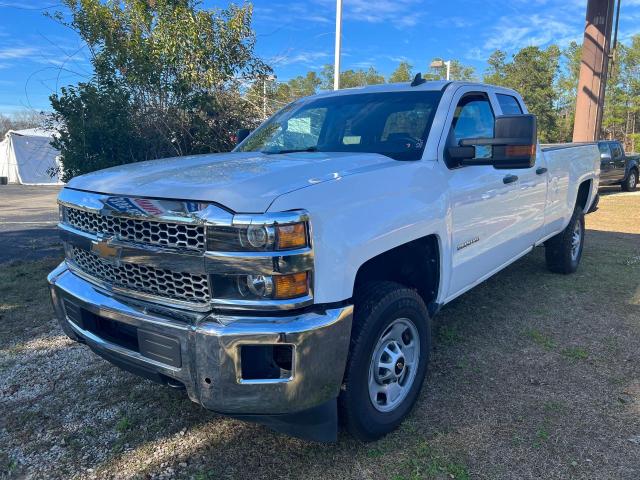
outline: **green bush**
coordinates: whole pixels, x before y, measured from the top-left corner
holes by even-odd
[[[191,0],[122,0],[103,3],[99,0],[64,0],[71,17],[58,12],[52,18],[75,30],[88,46],[94,71],[90,81],[65,88],[50,97],[54,113],[51,118],[61,134],[52,143],[61,153],[64,180],[102,168],[144,160],[203,153],[227,151],[233,147],[233,135],[238,128],[255,126],[261,114],[253,103],[245,101],[241,94],[244,83],[269,74],[270,68],[254,55],[254,34],[251,28],[251,6],[205,10],[200,8],[200,2]]]

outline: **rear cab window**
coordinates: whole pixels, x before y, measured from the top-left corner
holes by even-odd
[[[503,115],[514,115],[523,114],[523,112],[519,102],[517,98],[513,96],[505,94],[501,94],[497,93],[496,97],[500,106]]]
[[[599,143],[598,146],[600,153],[603,154],[610,155],[611,153],[609,147],[610,146],[606,143]]]

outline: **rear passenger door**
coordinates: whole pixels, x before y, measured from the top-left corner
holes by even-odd
[[[545,212],[548,184],[548,178],[546,160],[542,152],[538,150],[534,167],[514,170],[518,178],[518,198],[516,215],[518,216],[518,236],[515,241],[522,251],[539,241],[544,236]],[[525,113],[521,100],[510,94],[496,92],[496,99],[499,106],[501,115],[517,115]]]

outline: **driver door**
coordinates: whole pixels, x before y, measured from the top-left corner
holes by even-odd
[[[463,91],[457,93],[454,100],[455,109],[449,112],[445,134],[445,147],[442,151],[442,159],[450,170],[449,184],[451,213],[451,225],[452,271],[447,298],[453,298],[470,288],[519,254],[517,242],[513,242],[518,233],[519,185],[517,170],[496,169],[492,166],[456,166],[447,156],[447,146],[457,146],[459,141],[466,138],[485,138],[494,136],[495,112],[499,110],[487,92]],[[489,157],[491,153],[490,147],[476,147],[476,157]]]

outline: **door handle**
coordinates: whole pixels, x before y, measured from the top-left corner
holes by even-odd
[[[541,167],[537,169],[536,172],[537,175],[541,175],[547,172],[548,171],[547,168],[543,167]]]
[[[506,175],[503,179],[503,183],[505,184],[509,184],[517,181],[518,180],[518,176],[510,174],[508,175]]]

